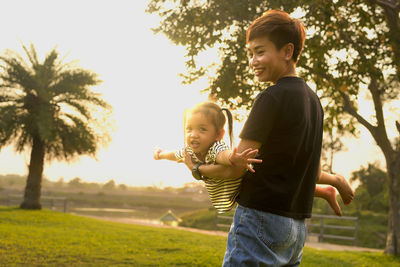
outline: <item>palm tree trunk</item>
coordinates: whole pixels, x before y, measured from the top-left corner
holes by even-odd
[[[28,177],[27,178],[27,182],[24,195],[24,199],[20,207],[24,209],[41,209],[40,197],[41,193],[41,188],[42,176],[44,164],[44,158],[45,154],[44,147],[44,142],[38,137],[34,137],[33,142],[30,161]]]
[[[389,213],[388,230],[386,244],[385,253],[393,255],[400,255],[400,194],[399,196],[400,188],[400,151],[396,158],[391,162],[387,164],[388,168],[389,188],[390,208]]]

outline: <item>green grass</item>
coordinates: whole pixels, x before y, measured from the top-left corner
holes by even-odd
[[[349,266],[360,267],[380,267],[378,266],[387,267],[400,267],[400,259],[392,256],[385,255],[381,253],[363,252],[338,251],[318,250],[306,247],[305,247],[303,251],[303,255],[302,262],[300,266],[315,267],[327,266],[332,267],[345,267]]]
[[[212,236],[175,229],[160,228],[101,221],[47,210],[37,211],[28,211],[15,208],[0,207],[0,266],[221,266],[226,244],[226,237]],[[379,253],[341,252],[335,252],[305,248],[302,266],[400,266],[399,260]]]
[[[27,211],[9,208],[0,208],[0,266],[45,266],[160,266],[218,266],[222,260],[226,240],[222,237],[214,237],[210,240],[209,236],[171,229],[159,228],[108,222],[45,210],[39,211]]]

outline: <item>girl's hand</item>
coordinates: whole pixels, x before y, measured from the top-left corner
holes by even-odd
[[[255,171],[253,168],[252,163],[260,163],[263,161],[260,159],[254,159],[258,152],[258,149],[254,149],[250,148],[247,149],[241,153],[237,153],[237,148],[235,147],[232,152],[229,158],[229,160],[232,166],[237,166],[245,168],[249,170],[254,173]]]
[[[184,153],[184,157],[182,161],[189,169],[191,172],[193,168],[195,164],[194,164],[190,155],[188,154],[187,153],[185,149]]]
[[[160,154],[162,151],[162,149],[160,148],[154,148],[153,153],[153,158],[156,160],[160,160],[161,158],[160,159]]]

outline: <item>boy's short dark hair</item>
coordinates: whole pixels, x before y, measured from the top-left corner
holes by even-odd
[[[271,10],[266,12],[260,17],[253,21],[253,22],[249,27],[246,34],[246,43],[256,38],[267,37],[275,45],[277,49],[281,49],[285,45],[291,42],[294,46],[293,56],[292,57],[294,62],[297,62],[299,56],[303,48],[305,39],[305,32],[304,27],[298,19],[294,19],[290,17],[288,13],[280,10]]]

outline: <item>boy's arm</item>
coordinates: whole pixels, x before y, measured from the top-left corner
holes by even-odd
[[[231,166],[216,164],[204,164],[206,165],[201,165],[199,168],[200,173],[204,176],[210,178],[222,179],[226,179],[227,180],[240,178],[246,172],[246,168],[242,168]]]
[[[225,165],[232,165],[229,160],[232,152],[231,150],[223,150],[217,154],[215,162],[218,164]]]
[[[216,164],[203,164],[199,166],[198,170],[200,171],[201,175],[209,178],[226,179],[236,179],[240,177],[241,177],[240,173],[242,173],[242,170],[240,170],[236,167],[226,165]],[[192,161],[190,156],[185,155],[184,160],[184,162],[189,169],[191,172],[196,164]],[[243,169],[243,174],[246,170],[247,169]]]
[[[199,168],[200,173],[204,176],[211,178],[228,179],[236,179],[241,177],[246,172],[247,168],[242,166],[234,166],[222,165],[218,164],[216,165],[211,164],[207,165],[201,165]],[[261,147],[261,143],[256,141],[243,139],[240,142],[238,146],[238,152],[241,153],[249,149],[253,150],[257,149]],[[191,161],[189,157],[185,157],[185,163],[191,171],[194,165]]]
[[[321,161],[320,159],[318,171],[318,175],[317,182],[321,179],[322,172]]]
[[[231,166],[236,166],[248,169],[254,172],[253,167],[252,169],[251,163],[261,163],[262,161],[263,160],[253,158],[258,154],[258,149],[249,148],[244,150],[243,152],[239,153],[237,148],[234,148],[233,151],[229,150],[225,150],[218,153],[216,159],[216,163],[219,164]]]

